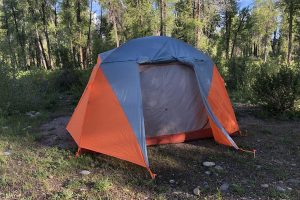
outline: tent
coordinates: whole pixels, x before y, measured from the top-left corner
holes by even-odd
[[[152,36],[131,40],[119,47],[99,55],[97,63],[93,69],[89,81],[81,98],[67,126],[68,130],[80,149],[85,149],[101,153],[131,162],[144,167],[149,171],[153,179],[155,175],[150,171],[147,153],[147,145],[177,143],[202,138],[213,137],[218,143],[240,149],[230,136],[240,131],[236,118],[222,78],[213,62],[207,55],[191,46],[177,39],[159,36]]]

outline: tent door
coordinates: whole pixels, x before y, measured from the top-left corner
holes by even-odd
[[[198,130],[204,127],[207,123],[208,118],[203,104],[201,99],[195,72],[191,67],[177,62],[172,63],[162,64],[150,64],[140,65],[140,78],[142,94],[143,109],[145,128],[145,130],[147,137],[152,137],[194,131]]]

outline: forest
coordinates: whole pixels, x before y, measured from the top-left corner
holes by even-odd
[[[176,199],[299,199],[300,158],[299,153],[300,125],[300,0],[0,0],[0,199]],[[179,39],[208,55],[216,65],[224,81],[243,136],[234,138],[244,149],[257,149],[257,156],[254,160],[251,154],[237,152],[207,140],[171,145],[154,146],[148,149],[149,158],[158,176],[155,180],[150,180],[147,173],[133,165],[110,158],[87,153],[75,158],[76,145],[65,129],[71,115],[84,91],[99,54],[118,47],[133,39],[147,36],[164,36]],[[205,160],[216,162],[216,167],[208,168],[202,164]]]
[[[107,1],[82,0],[45,0],[41,1],[29,0],[1,0],[0,39],[0,55],[1,69],[11,72],[8,79],[15,77],[22,73],[41,70],[50,71],[77,69],[86,70],[95,64],[98,54],[119,46],[131,39],[141,37],[155,35],[167,36],[177,38],[186,42],[201,50],[213,58],[225,80],[229,89],[245,100],[258,100],[270,105],[271,109],[284,111],[292,108],[296,97],[286,98],[281,105],[272,105],[278,103],[278,97],[271,101],[265,91],[273,90],[280,96],[291,96],[274,89],[279,86],[276,80],[267,88],[263,83],[275,78],[280,79],[287,75],[287,86],[281,83],[285,90],[296,95],[296,76],[299,70],[300,54],[300,21],[299,0],[259,0],[251,1],[247,6],[241,7],[241,2],[233,0],[214,0],[210,1],[200,0],[114,0]]]

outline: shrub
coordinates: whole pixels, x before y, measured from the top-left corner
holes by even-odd
[[[14,79],[12,75],[12,71],[8,67],[0,66],[0,89],[1,93],[0,98],[0,113],[7,115],[20,112],[25,112],[34,110],[38,110],[42,108],[45,108],[50,105],[53,100],[58,98],[58,94],[53,86],[52,82],[50,77],[51,73],[40,70],[24,71],[20,71],[16,74]]]
[[[270,74],[264,71],[258,76],[253,88],[255,95],[260,104],[267,110],[274,113],[279,112],[292,111],[295,107],[295,103],[299,96],[299,90],[300,86],[299,73],[285,66],[282,66],[278,73]]]
[[[58,90],[62,92],[70,90],[74,85],[79,85],[81,84],[79,74],[78,72],[72,69],[65,69],[61,71],[60,71],[58,75],[55,80],[55,86]]]

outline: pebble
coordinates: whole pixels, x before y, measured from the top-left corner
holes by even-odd
[[[203,166],[207,167],[211,167],[215,166],[215,163],[213,162],[205,161],[204,163],[203,161]]]
[[[6,157],[7,156],[11,155],[11,152],[10,151],[6,151],[3,153]]]
[[[206,182],[203,183],[204,187],[205,188],[209,188],[209,184]]]
[[[32,118],[37,116],[40,115],[40,112],[32,111],[28,112],[27,111],[26,115]]]
[[[291,166],[296,167],[296,164],[294,163],[292,163]]]
[[[264,188],[268,188],[270,186],[267,184],[261,184],[261,187]]]
[[[49,179],[53,179],[53,176],[51,175],[48,176]]]
[[[2,129],[8,129],[8,126],[3,126]]]
[[[212,173],[209,171],[205,171],[205,174],[210,175]]]
[[[287,187],[287,189],[291,191],[293,189],[291,187]]]
[[[89,175],[91,172],[87,170],[82,170],[80,173],[80,174],[85,175]]]
[[[174,184],[175,182],[176,181],[172,179],[168,181],[170,182],[168,183]]]
[[[294,185],[300,184],[300,180],[296,179],[288,179],[286,182],[290,184],[296,184]]]
[[[226,192],[229,188],[229,184],[227,183],[223,183],[220,188],[221,191]]]
[[[281,187],[282,186],[278,186],[277,185],[276,190],[280,192],[285,192],[287,190]]]
[[[220,171],[224,170],[222,169],[224,168],[218,165],[216,165],[215,168],[216,170]]]
[[[197,188],[194,188],[193,192],[196,196],[200,196],[201,191],[200,191],[199,187],[195,187]]]

